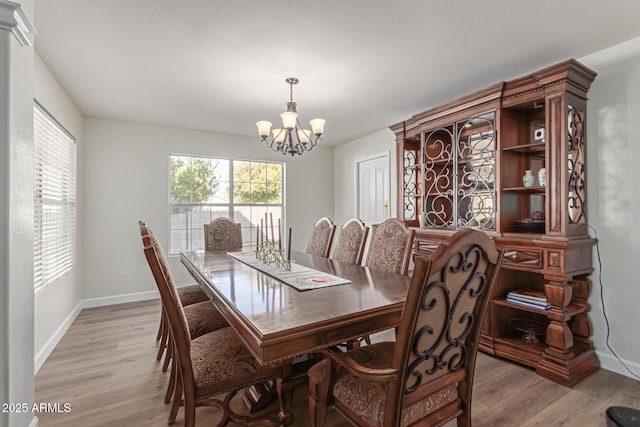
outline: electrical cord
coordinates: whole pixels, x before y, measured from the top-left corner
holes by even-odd
[[[593,231],[596,242],[596,252],[598,261],[599,271],[598,277],[599,281],[600,293],[600,297],[602,306],[602,310],[605,322],[606,328],[606,336],[605,343],[608,349],[626,370],[630,374],[635,378],[640,379],[640,376],[632,371],[627,365],[617,354],[611,346],[609,342],[610,336],[610,326],[607,314],[606,313],[604,301],[604,289],[602,277],[602,263],[597,232],[595,228],[588,224],[586,225]]]

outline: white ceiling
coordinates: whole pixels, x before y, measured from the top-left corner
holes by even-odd
[[[372,0],[35,0],[36,50],[84,115],[257,137],[255,121],[265,119],[277,123],[289,96],[288,75],[301,79],[293,91],[302,123],[319,116],[327,120],[324,143],[335,145],[375,132],[423,110],[500,81],[511,79],[572,57],[578,58],[640,35],[640,0],[410,0],[394,1]]]

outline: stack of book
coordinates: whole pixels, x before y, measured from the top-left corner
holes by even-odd
[[[543,290],[539,290],[527,288],[519,288],[509,292],[507,296],[507,301],[511,303],[541,310],[549,310],[551,307],[547,300]]]

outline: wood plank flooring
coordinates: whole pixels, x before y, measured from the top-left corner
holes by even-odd
[[[155,339],[161,305],[157,300],[83,310],[36,376],[35,383],[36,403],[61,403],[61,412],[42,412],[37,414],[40,427],[71,426],[165,426],[169,407],[162,402],[169,373],[162,373],[160,363],[155,360],[157,346]],[[533,370],[479,353],[473,395],[472,415],[474,427],[519,426],[606,426],[604,412],[607,407],[617,405],[640,408],[640,382],[602,369],[570,390],[538,376]],[[296,388],[294,400],[295,426],[308,427],[306,384],[300,383]],[[215,425],[220,413],[214,408],[197,408],[197,426]],[[330,412],[327,422],[328,427],[345,427],[349,425],[336,412]],[[181,410],[175,425],[180,427],[184,421]],[[63,403],[71,404],[70,412],[63,412]],[[454,421],[446,427],[456,426]]]

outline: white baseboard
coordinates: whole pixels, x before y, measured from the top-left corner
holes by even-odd
[[[159,298],[158,291],[147,291],[135,293],[113,296],[87,299],[81,300],[65,319],[39,352],[35,355],[34,366],[34,376],[39,370],[58,344],[78,315],[83,309],[99,307],[125,303],[149,300]],[[37,426],[37,418],[35,418],[35,426]]]
[[[621,362],[608,352],[596,351],[596,353],[599,359],[601,368],[623,375],[636,380],[640,380],[638,378],[633,376],[621,363]],[[629,369],[636,375],[640,375],[640,364],[628,360],[622,359]]]
[[[118,304],[134,302],[155,299],[159,298],[159,294],[157,290],[155,291],[149,291],[105,297],[94,298],[82,300],[79,304],[82,309],[100,307]]]
[[[35,356],[34,367],[34,375],[38,373],[39,370],[53,351],[73,322],[81,311],[81,301],[69,314],[62,323],[56,330],[53,335],[49,338],[45,344]]]

